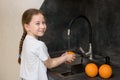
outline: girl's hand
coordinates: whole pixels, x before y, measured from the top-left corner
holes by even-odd
[[[62,56],[65,56],[66,58],[66,63],[70,63],[74,61],[76,57],[75,58],[75,53],[71,51],[67,51],[69,52],[65,52]]]

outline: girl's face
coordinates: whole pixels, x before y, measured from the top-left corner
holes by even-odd
[[[38,15],[33,15],[31,20],[29,24],[26,24],[24,25],[27,32],[27,34],[28,34],[36,38],[37,38],[44,35],[44,34],[46,30],[46,25],[44,17],[42,14],[36,14]]]

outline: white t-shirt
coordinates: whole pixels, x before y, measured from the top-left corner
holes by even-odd
[[[40,41],[33,37],[29,35],[26,35],[26,38],[24,39],[22,51],[21,56],[21,60],[20,73],[20,77],[26,80],[48,80],[47,75],[47,69],[43,62],[44,61],[48,59],[49,55],[47,49],[47,48],[44,42]]]

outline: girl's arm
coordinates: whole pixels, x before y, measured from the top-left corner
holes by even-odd
[[[75,54],[67,54],[67,52],[65,53],[59,57],[54,58],[50,58],[50,56],[45,62],[44,60],[44,65],[45,63],[46,67],[50,69],[58,66],[63,63],[67,61],[67,62],[71,62],[74,61],[75,57]]]

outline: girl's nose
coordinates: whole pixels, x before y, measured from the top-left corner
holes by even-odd
[[[39,27],[41,27],[41,28],[45,26],[42,24],[40,24]]]
[[[38,27],[41,28],[46,28],[46,25],[44,24],[42,24]]]

